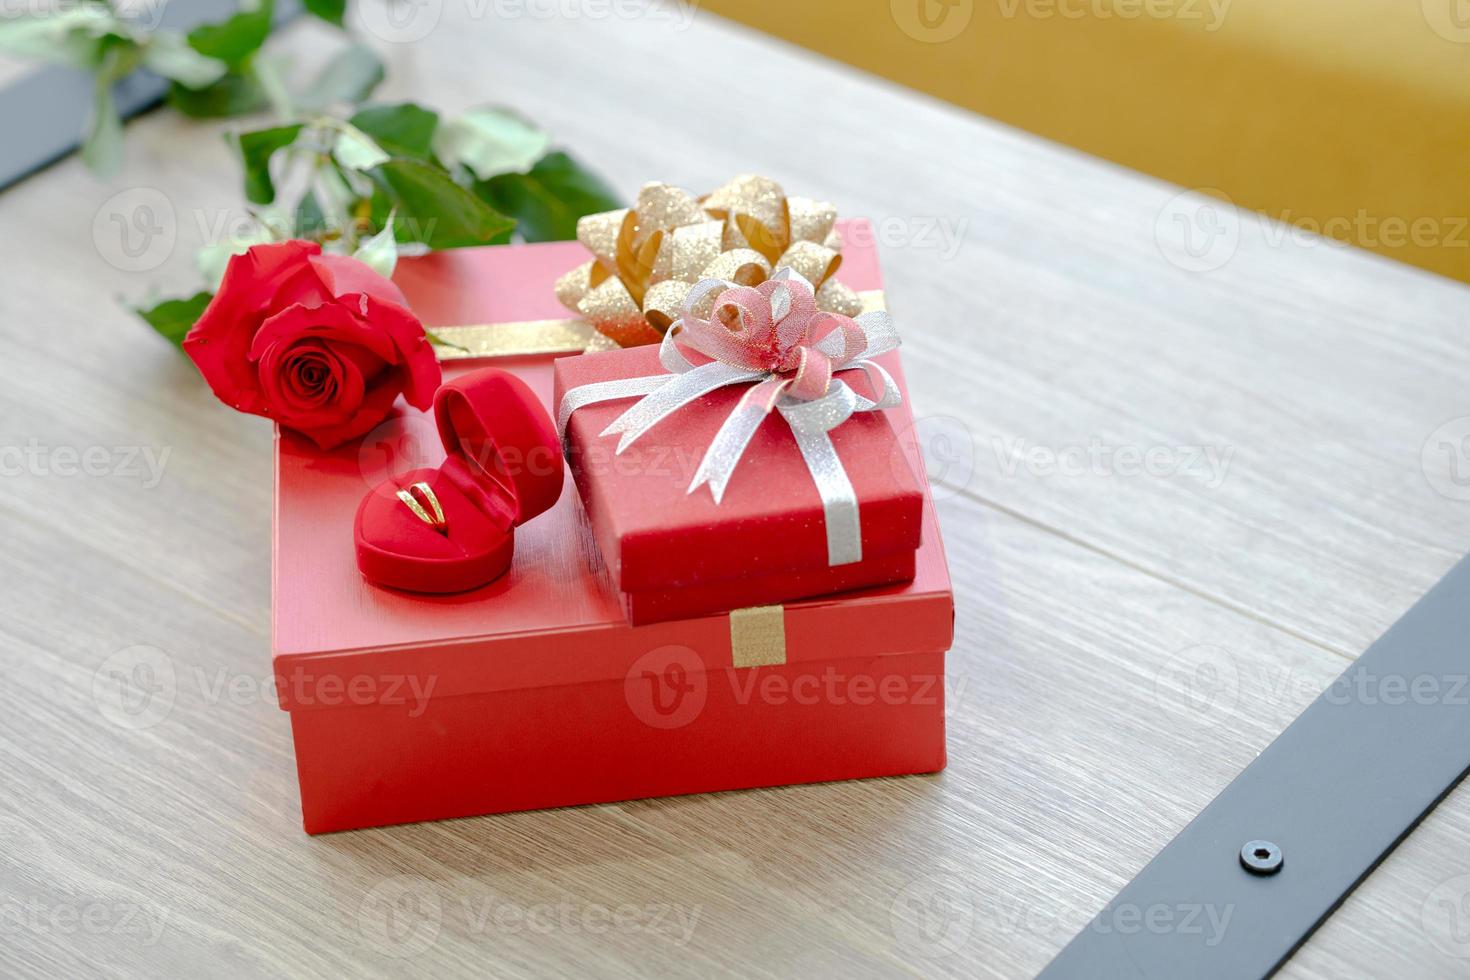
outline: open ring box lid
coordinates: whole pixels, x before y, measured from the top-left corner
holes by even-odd
[[[522,380],[498,368],[486,367],[447,381],[436,393],[433,410],[446,460],[437,468],[422,468],[382,482],[363,498],[353,526],[359,566],[364,575],[379,585],[417,592],[444,593],[464,591],[490,583],[511,565],[515,528],[551,508],[563,490],[564,468],[555,430],[538,396]],[[430,512],[437,503],[445,520],[439,529],[422,519],[399,496],[399,491],[415,492],[415,485],[428,485],[434,498],[419,503]]]
[[[944,765],[943,659],[952,642],[954,598],[907,400],[886,414],[925,492],[913,581],[785,604],[777,614],[784,633],[784,664],[736,667],[743,622],[723,613],[638,627],[629,625],[577,493],[564,491],[544,514],[516,529],[515,554],[506,573],[474,591],[441,596],[377,588],[361,575],[351,546],[354,516],[365,494],[384,480],[439,466],[447,456],[433,419],[409,408],[360,442],[323,454],[295,435],[279,433],[276,443],[271,647],[279,702],[290,715],[305,827],[314,832],[544,807],[803,782],[933,771]],[[566,318],[552,288],[558,276],[586,260],[581,246],[571,242],[458,250],[400,262],[395,279],[428,327]],[[871,227],[849,222],[841,279],[860,291],[881,287]],[[444,364],[451,380],[489,363],[520,378],[550,408],[553,358],[542,356]],[[767,680],[804,692],[810,679],[819,698],[766,698]],[[886,679],[914,696],[898,702],[880,696]],[[826,699],[828,676],[844,680],[839,701]],[[902,387],[901,363],[885,361]],[[658,686],[676,672],[683,686]]]

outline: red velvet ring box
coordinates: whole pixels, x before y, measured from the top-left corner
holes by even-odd
[[[441,467],[418,469],[380,484],[365,496],[357,512],[354,531],[359,569],[376,584],[423,593],[455,593],[487,584],[510,568],[516,528],[552,507],[563,490],[564,472],[559,441],[540,399],[521,379],[491,366],[448,380],[435,393],[433,412],[446,459]],[[434,497],[419,504],[442,510],[440,529],[414,515],[399,495],[426,486]]]
[[[353,550],[354,516],[365,495],[386,479],[440,466],[446,453],[433,419],[410,409],[358,443],[322,455],[307,441],[283,432],[276,441],[272,648],[280,707],[289,712],[306,830],[311,833],[497,812],[825,780],[931,772],[945,765],[945,655],[953,636],[953,600],[942,547],[906,404],[887,414],[924,497],[913,580],[768,608],[638,626],[629,625],[577,494],[565,491],[542,515],[517,527],[509,570],[485,586],[458,594],[426,595],[379,587],[362,576]],[[431,327],[564,318],[552,287],[558,275],[586,260],[576,242],[454,251],[401,262],[395,278],[425,323]],[[849,235],[840,277],[857,290],[877,288],[871,232]],[[553,361],[542,357],[489,361],[523,380],[550,408]],[[445,365],[452,380],[481,365]]]

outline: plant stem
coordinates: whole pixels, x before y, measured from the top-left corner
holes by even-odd
[[[277,65],[263,52],[258,52],[250,59],[249,69],[256,78],[270,103],[273,112],[280,122],[288,122],[295,118],[296,110],[288,89],[280,75]]]

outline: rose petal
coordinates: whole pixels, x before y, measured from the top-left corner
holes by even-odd
[[[216,297],[226,295],[237,308],[257,310],[263,310],[284,284],[307,268],[307,260],[321,252],[319,244],[299,240],[251,246],[245,253],[231,257]]]
[[[219,289],[182,345],[219,399],[244,413],[260,414],[262,405],[254,366],[248,362],[247,354],[270,302],[287,282],[308,268],[307,257],[320,251],[318,244],[291,240],[283,243],[254,246],[243,254],[231,257]]]
[[[399,358],[393,338],[389,333],[361,320],[343,306],[335,302],[320,306],[292,305],[276,313],[261,324],[248,353],[249,359],[258,360],[275,344],[308,338],[317,339],[332,344],[360,345],[375,355],[383,364],[396,362]],[[364,370],[369,378],[374,371]]]
[[[340,299],[362,294],[406,308],[409,304],[400,289],[393,283],[359,260],[350,257],[332,254],[320,254],[312,257],[309,261],[316,274],[331,295]]]
[[[330,450],[371,430],[385,419],[392,410],[400,385],[395,378],[384,378],[376,385],[367,390],[357,411],[352,417],[339,424],[313,427],[309,430],[299,430],[304,435],[311,439],[324,451]]]
[[[309,434],[314,430],[338,426],[358,413],[365,399],[365,380],[357,364],[320,341],[307,340],[273,345],[259,362],[260,385],[267,401],[269,416],[284,425]],[[331,381],[322,395],[311,397],[300,391],[295,373],[302,357],[319,360],[331,374]]]
[[[407,308],[385,301],[369,301],[367,317],[371,322],[383,328],[392,339],[399,353],[399,362],[404,366],[403,377],[404,395],[409,404],[422,410],[428,410],[432,403],[434,394],[442,383],[442,373],[436,354],[427,339],[422,324]]]

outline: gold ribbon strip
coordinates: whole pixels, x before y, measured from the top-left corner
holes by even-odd
[[[431,329],[432,336],[443,342],[433,344],[437,358],[442,361],[554,354],[583,353],[618,349],[618,344],[583,319],[568,318],[440,327]],[[886,298],[882,289],[856,293],[861,313],[886,310]]]
[[[784,607],[780,605],[741,608],[733,611],[729,615],[733,667],[738,668],[786,664],[786,643],[784,623]]]
[[[618,345],[582,319],[555,319],[455,326],[434,328],[430,333],[441,342],[433,345],[439,361],[549,354],[577,353],[617,349]]]

